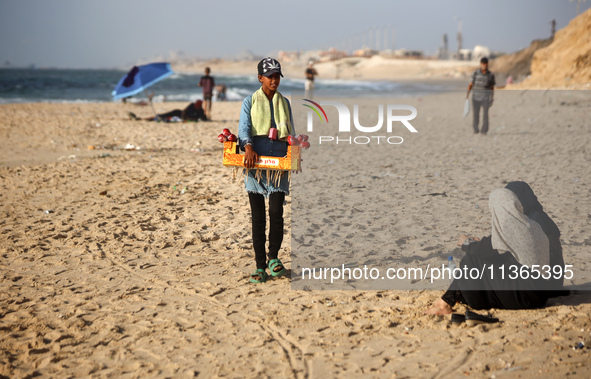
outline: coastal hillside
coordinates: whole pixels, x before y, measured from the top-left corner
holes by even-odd
[[[526,48],[511,54],[503,55],[491,61],[490,68],[496,75],[501,75],[505,77],[512,76],[515,80],[520,81],[531,75],[531,63],[535,52],[551,44],[553,40],[551,37],[547,39],[543,39],[535,40]]]
[[[534,54],[531,65],[531,77],[525,80],[521,85],[526,87],[565,88],[569,87],[584,88],[591,86],[591,8],[571,21],[568,26],[558,31],[552,43],[546,47],[538,50]]]

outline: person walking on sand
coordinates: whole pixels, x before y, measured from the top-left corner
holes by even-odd
[[[475,134],[481,133],[482,135],[486,135],[489,129],[488,110],[493,105],[494,87],[496,84],[494,74],[488,70],[488,58],[484,57],[480,60],[480,68],[474,71],[472,75],[472,80],[468,87],[467,92],[466,99],[468,99],[471,90],[474,90],[472,97],[473,113],[473,126]],[[481,106],[483,110],[483,115],[482,128],[479,132],[479,116]]]
[[[258,63],[258,79],[262,87],[244,99],[239,120],[239,145],[245,151],[244,165],[248,170],[245,179],[245,188],[248,193],[251,210],[252,237],[255,256],[256,270],[250,277],[251,283],[264,283],[267,279],[266,268],[270,270],[272,276],[279,276],[285,274],[286,270],[278,255],[283,239],[284,230],[283,209],[286,194],[289,194],[289,181],[287,172],[283,172],[278,181],[270,180],[268,170],[252,170],[260,155],[282,157],[286,155],[288,149],[287,136],[295,136],[290,102],[277,91],[282,75],[280,63],[276,60],[268,57]],[[265,198],[269,201],[269,236],[268,257],[266,251],[266,221]]]
[[[214,78],[210,74],[211,71],[209,67],[206,67],[204,71],[205,75],[201,77],[198,86],[203,88],[203,100],[204,104],[203,109],[204,107],[205,114],[208,120],[211,120],[211,111],[212,103],[213,89],[215,86]]]
[[[314,79],[317,74],[318,76],[318,73],[314,67],[313,68],[314,63],[313,61],[309,61],[308,67],[306,68],[305,75],[306,78],[305,83],[305,93],[306,91],[305,97],[309,99],[313,98],[314,83]]]

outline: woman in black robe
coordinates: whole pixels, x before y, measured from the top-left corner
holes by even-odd
[[[501,308],[506,309],[523,309],[538,308],[544,306],[548,298],[559,293],[550,291],[557,288],[555,278],[559,276],[550,268],[554,264],[563,264],[558,229],[549,217],[544,213],[531,188],[525,182],[513,182],[506,188],[493,191],[489,199],[489,206],[492,216],[492,232],[490,236],[480,239],[461,236],[458,243],[466,253],[459,266],[464,271],[462,277],[454,280],[447,292],[426,312],[432,314],[450,314],[454,305],[459,301],[475,309]],[[474,279],[464,274],[471,269],[477,269],[485,274]],[[529,217],[525,212],[534,213],[535,220]],[[554,244],[549,241],[556,237]],[[553,245],[554,252],[550,253]]]

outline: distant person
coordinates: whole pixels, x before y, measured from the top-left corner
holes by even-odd
[[[475,134],[481,133],[482,135],[486,135],[489,127],[488,112],[493,103],[495,80],[494,74],[488,70],[488,58],[484,57],[480,60],[480,68],[474,71],[472,75],[472,80],[468,87],[466,98],[468,99],[471,90],[474,89],[472,97],[473,113],[473,126]],[[483,117],[482,128],[479,132],[479,122],[480,110],[481,106],[483,110]]]
[[[311,99],[313,98],[314,82],[315,76],[319,74],[318,73],[314,67],[314,63],[313,61],[309,61],[308,66],[306,69],[305,74],[306,79],[305,82],[305,90],[306,94],[305,97]]]
[[[178,109],[173,110],[167,113],[159,114],[155,117],[139,118],[134,113],[130,112],[128,114],[130,118],[135,120],[156,121],[161,121],[168,122],[173,121],[175,117],[180,121],[192,121],[196,122],[200,120],[207,121],[207,117],[206,117],[202,106],[203,102],[202,100],[198,100],[189,104],[186,108],[182,110]]]
[[[211,121],[211,109],[212,103],[213,89],[215,86],[214,78],[210,74],[211,71],[209,67],[206,67],[204,71],[205,75],[201,77],[198,86],[203,88],[203,98],[204,106],[203,106],[205,113],[206,117]]]
[[[222,85],[216,86],[217,96],[217,100],[220,101],[225,101],[226,99],[226,94],[227,88],[225,84],[225,83],[220,84]]]

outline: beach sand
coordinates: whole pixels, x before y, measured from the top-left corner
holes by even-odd
[[[314,65],[318,73],[317,79],[321,80],[326,79],[332,80],[336,79],[357,80],[393,80],[397,81],[418,80],[427,80],[468,78],[473,71],[479,67],[478,62],[468,61],[443,61],[427,59],[394,59],[377,55],[370,58],[358,57],[348,57],[333,61],[319,62]],[[229,61],[220,59],[206,62],[200,62],[188,65],[180,63],[173,64],[173,69],[178,72],[191,72],[202,73],[206,67],[210,67],[213,74],[220,73],[235,75],[252,75],[259,61]],[[282,61],[282,71],[286,77],[302,79],[305,77],[305,71],[308,63],[295,61]]]
[[[349,242],[356,262],[392,263],[388,258],[416,257],[435,263],[444,262],[460,234],[489,235],[490,221],[487,202],[489,192],[511,180],[527,180],[560,228],[566,264],[572,264],[580,275],[566,285],[589,283],[591,219],[591,130],[588,123],[591,98],[587,92],[498,92],[488,136],[473,135],[469,118],[461,119],[464,92],[404,100],[418,109],[415,135],[401,128],[395,132],[406,140],[400,146],[350,146],[344,155],[337,145],[320,145],[313,138],[311,150],[304,152],[303,172],[294,181],[286,209],[286,234],[280,256],[294,278],[284,277],[253,286],[247,280],[254,269],[248,200],[242,184],[221,163],[221,146],[215,138],[226,126],[236,133],[241,103],[214,103],[211,123],[160,123],[127,120],[128,110],[146,118],[151,109],[127,104],[0,104],[0,377],[252,377],[376,377],[385,378],[450,377],[505,378],[591,376],[591,295],[582,293],[551,300],[545,309],[511,311],[494,309],[489,312],[502,321],[496,325],[453,326],[448,318],[423,314],[443,290],[334,290],[295,290],[300,263],[315,264],[309,256],[328,247],[321,232]],[[350,225],[327,223],[340,192],[326,190],[327,182],[337,188],[361,187],[342,192],[342,214],[350,216]],[[318,229],[305,237],[310,253],[300,244],[290,259],[291,230],[304,230],[303,223]],[[184,103],[157,103],[158,111],[184,107]],[[389,250],[365,247],[368,236],[379,246],[392,245]],[[386,212],[394,224],[384,225],[374,220]],[[584,340],[586,349],[572,349]],[[304,187],[309,193],[294,193]],[[372,111],[367,103],[361,110]]]

